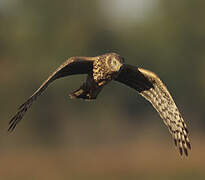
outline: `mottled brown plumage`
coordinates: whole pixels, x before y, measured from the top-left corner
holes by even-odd
[[[152,82],[154,88],[152,88],[148,90],[142,91],[140,94],[149,101],[150,101],[153,106],[158,112],[160,116],[168,127],[169,130],[174,140],[176,146],[178,146],[180,154],[184,153],[183,152],[183,150],[186,155],[188,155],[187,148],[191,148],[189,139],[188,138],[188,132],[187,127],[173,99],[168,91],[166,87],[158,77],[158,76],[151,72],[147,70],[140,68],[139,67],[139,71],[144,74],[144,76],[148,78],[150,82]]]
[[[18,123],[23,117],[28,109],[30,108],[33,103],[42,93],[46,89],[50,83],[59,78],[71,75],[78,74],[87,74],[87,78],[80,88],[69,94],[71,98],[81,98],[87,100],[96,99],[98,95],[101,91],[104,86],[112,80],[117,81],[137,90],[142,96],[150,102],[159,114],[168,128],[174,140],[176,146],[178,146],[180,154],[188,155],[188,149],[191,149],[190,142],[188,138],[188,132],[187,127],[173,99],[168,91],[166,87],[162,82],[157,75],[150,71],[140,68],[135,67],[130,65],[124,64],[124,60],[121,56],[116,53],[108,53],[103,55],[94,57],[71,57],[60,66],[40,87],[25,103],[20,106],[18,111],[16,115],[10,120],[9,125],[8,131],[11,132],[13,131]]]

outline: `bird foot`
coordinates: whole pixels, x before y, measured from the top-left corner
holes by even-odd
[[[84,90],[84,89],[81,88],[69,94],[69,97],[72,99],[80,98],[85,100],[89,100],[92,99],[92,98],[89,93]]]

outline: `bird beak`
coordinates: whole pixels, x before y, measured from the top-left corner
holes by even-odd
[[[120,64],[118,65],[118,69],[119,71],[122,66],[122,64]]]

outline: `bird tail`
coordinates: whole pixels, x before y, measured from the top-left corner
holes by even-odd
[[[86,100],[91,100],[96,99],[98,95],[102,89],[102,87],[99,87],[95,89],[90,88],[92,87],[87,87],[85,83],[80,87],[80,88],[76,90],[69,94],[69,95],[71,99],[80,98]]]
[[[103,87],[104,86],[98,86],[94,80],[92,76],[88,75],[86,80],[80,88],[69,94],[69,95],[72,99],[77,98],[79,98],[87,100],[96,99],[98,95],[101,91]]]

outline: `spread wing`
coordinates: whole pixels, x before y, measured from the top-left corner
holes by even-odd
[[[168,128],[171,134],[174,139],[175,145],[178,146],[180,154],[182,155],[184,151],[185,155],[188,155],[188,148],[191,149],[190,142],[188,136],[188,132],[187,127],[174,101],[167,89],[166,87],[156,74],[150,71],[132,66],[128,65],[123,65],[123,66],[119,75],[115,80],[125,84],[130,87],[135,89],[136,90],[146,99],[150,102],[159,114]]]
[[[95,59],[95,57],[71,57],[56,69],[56,71],[51,74],[46,81],[43,82],[39,89],[36,90],[33,95],[28,98],[28,100],[19,107],[18,111],[14,117],[10,120],[9,125],[8,132],[12,132],[15,128],[16,126],[23,117],[28,109],[30,108],[33,103],[42,93],[48,86],[50,83],[59,78],[60,78],[71,75],[78,74],[86,74],[92,71],[93,66],[93,62]]]

